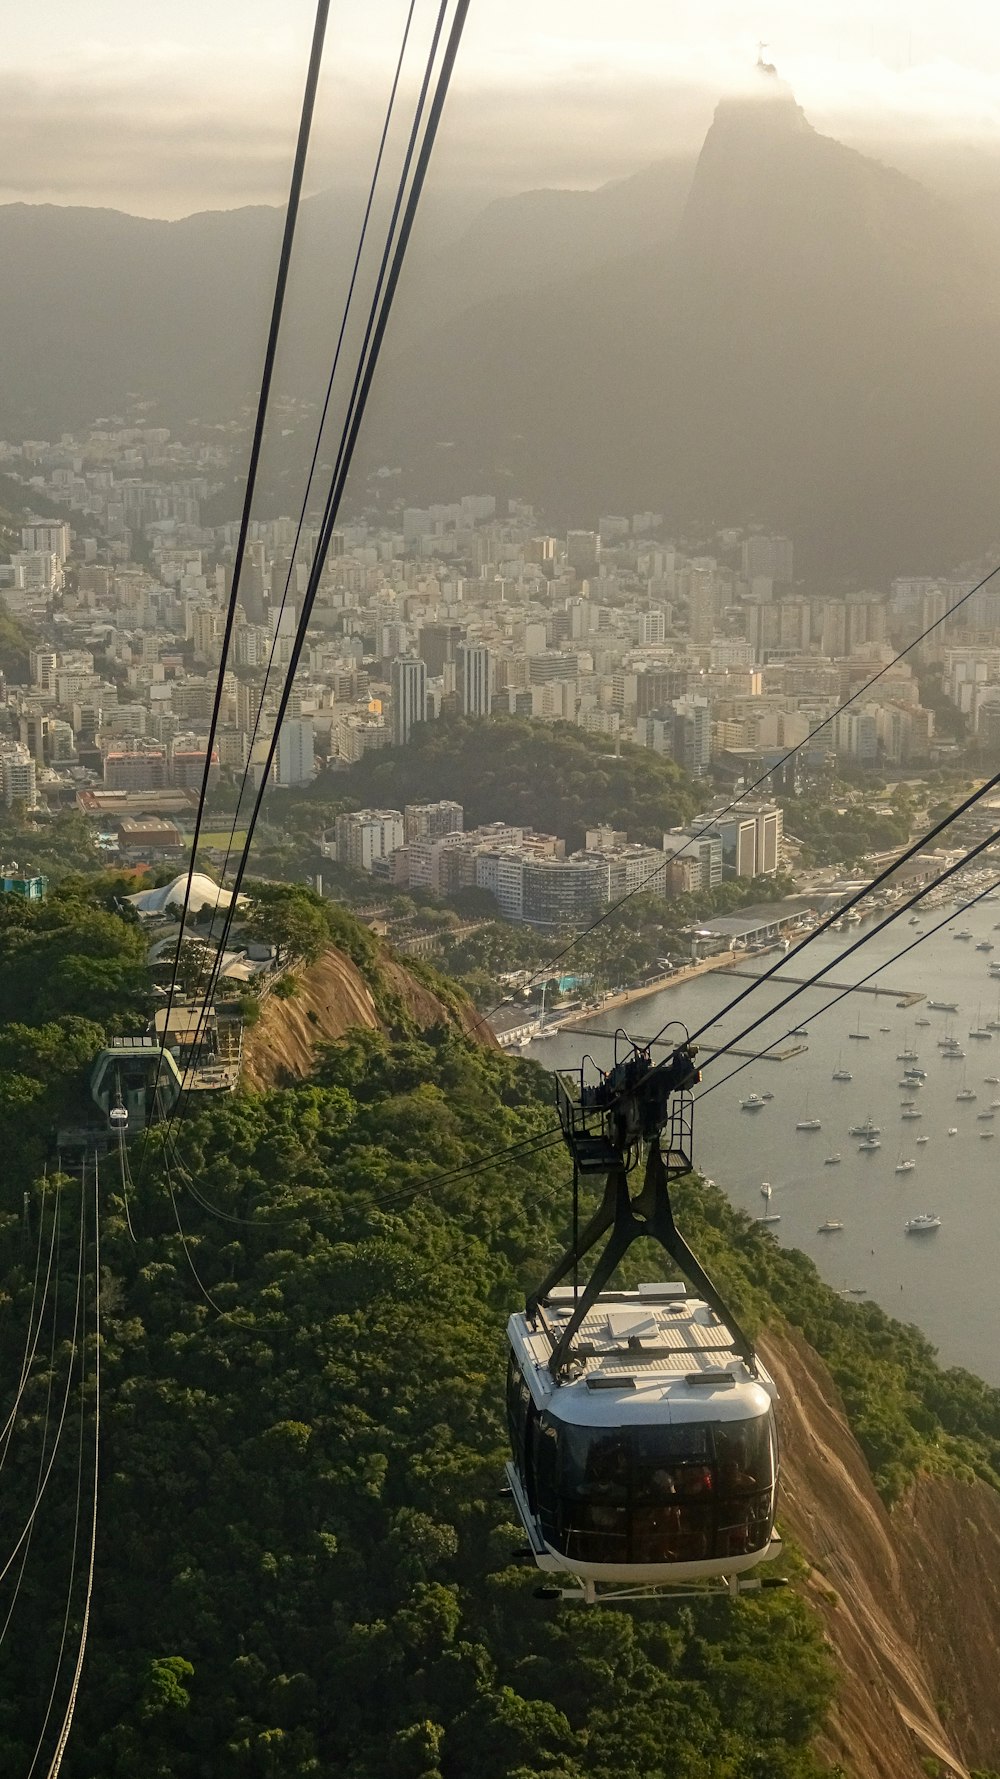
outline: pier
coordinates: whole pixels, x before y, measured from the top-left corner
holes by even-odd
[[[889,998],[909,1008],[925,999],[924,991],[914,991],[871,984],[846,984],[824,976],[815,982],[810,978],[793,977],[779,972],[765,979],[778,985],[815,987],[818,991],[826,989]],[[752,981],[764,979],[759,972],[733,967],[730,972],[733,976]]]
[[[759,1052],[753,1049],[728,1045],[722,1040],[717,1047],[719,1053],[757,1061],[784,1062],[806,1052],[809,1046],[799,1041],[782,1049],[775,1048]],[[629,1031],[628,1040],[640,1047],[655,1047],[673,1051],[677,1040],[632,1035]],[[573,1028],[578,1036],[611,1040],[622,1036],[622,1032],[577,1026]]]

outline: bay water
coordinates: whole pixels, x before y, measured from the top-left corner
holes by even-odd
[[[780,1219],[768,1226],[777,1241],[806,1251],[832,1287],[872,1297],[891,1314],[924,1330],[945,1364],[962,1365],[1000,1386],[1000,1030],[983,1039],[967,1035],[1000,1015],[1000,982],[989,978],[990,955],[1000,960],[1000,903],[983,902],[971,909],[956,908],[948,924],[895,963],[892,956],[919,935],[904,914],[845,960],[843,952],[881,919],[818,937],[779,969],[799,978],[829,964],[829,979],[803,992],[782,1011],[774,1011],[792,987],[777,980],[756,986],[739,1006],[724,1011],[736,995],[752,985],[725,968],[593,1017],[588,1029],[565,1031],[534,1043],[527,1053],[550,1070],[579,1064],[586,1052],[605,1069],[613,1058],[613,1039],[597,1035],[621,1024],[632,1038],[650,1038],[670,1021],[705,1030],[699,1041],[704,1081],[695,1091],[694,1164],[752,1217],[769,1211]],[[798,1050],[784,1061],[712,1054],[765,1012],[769,1017],[743,1044],[758,1052],[776,1039],[775,1052]],[[853,992],[830,1007],[838,985],[855,984],[882,963],[870,986],[924,996],[907,1009],[896,1006],[896,993]],[[865,1154],[848,1131],[870,1117],[880,1129],[880,1149]],[[942,1226],[932,1234],[905,1234],[905,1221],[924,1210],[939,1214]],[[915,1051],[927,1078],[919,1088],[903,1087],[906,1051]],[[937,1041],[949,1034],[958,1039],[965,1059],[948,1057]],[[921,928],[940,922],[948,905],[919,914]],[[773,1096],[758,1111],[743,1110],[741,1103],[752,1094]],[[740,965],[756,972],[775,963],[773,952]],[[958,1003],[956,1014],[930,1009],[933,1000]],[[796,1130],[797,1122],[816,1117],[820,1130]],[[819,1233],[827,1220],[843,1221],[839,1232]],[[978,940],[997,944],[993,954],[975,949]],[[851,1081],[832,1080],[837,1068],[850,1071]],[[902,1118],[906,1099],[920,1118]],[[975,1099],[956,1099],[962,1088],[974,1090]],[[895,1171],[904,1159],[916,1162],[911,1171]],[[784,1037],[796,1025],[805,1035]]]

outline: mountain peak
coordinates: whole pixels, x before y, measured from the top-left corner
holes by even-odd
[[[714,139],[750,135],[759,140],[772,139],[776,141],[787,140],[790,136],[815,135],[815,131],[797,102],[791,87],[774,73],[764,69],[742,91],[723,97],[718,103],[705,145],[707,149]]]

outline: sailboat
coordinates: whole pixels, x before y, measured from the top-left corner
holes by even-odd
[[[838,1053],[837,1065],[832,1075],[833,1080],[839,1082],[852,1082],[852,1072],[843,1066],[842,1058],[842,1054]]]
[[[861,1012],[859,1010],[856,1030],[848,1033],[848,1038],[859,1041],[868,1041],[870,1038],[870,1034],[861,1030]]]
[[[780,1213],[773,1212],[770,1207],[770,1202],[773,1188],[768,1180],[761,1183],[760,1192],[765,1204],[765,1211],[757,1217],[756,1222],[763,1224],[773,1224],[780,1220]]]
[[[807,1095],[805,1111],[803,1117],[798,1120],[795,1127],[797,1131],[818,1131],[822,1129],[821,1120],[817,1117],[809,1115],[809,1104]]]

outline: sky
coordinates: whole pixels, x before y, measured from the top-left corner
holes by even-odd
[[[718,98],[750,77],[759,39],[816,126],[866,146],[932,142],[981,148],[1000,164],[1000,9],[990,0],[958,0],[946,9],[927,0],[809,0],[615,0],[474,0],[433,171],[439,190],[487,195],[544,184],[588,186],[629,173],[661,155],[697,149]],[[177,216],[201,209],[284,200],[313,16],[312,0],[145,0],[39,0],[7,11],[0,85],[0,201],[104,204],[145,215]],[[396,55],[405,9],[403,0],[333,0],[310,186],[353,184],[361,177]],[[433,0],[416,0],[415,41],[427,42]]]

